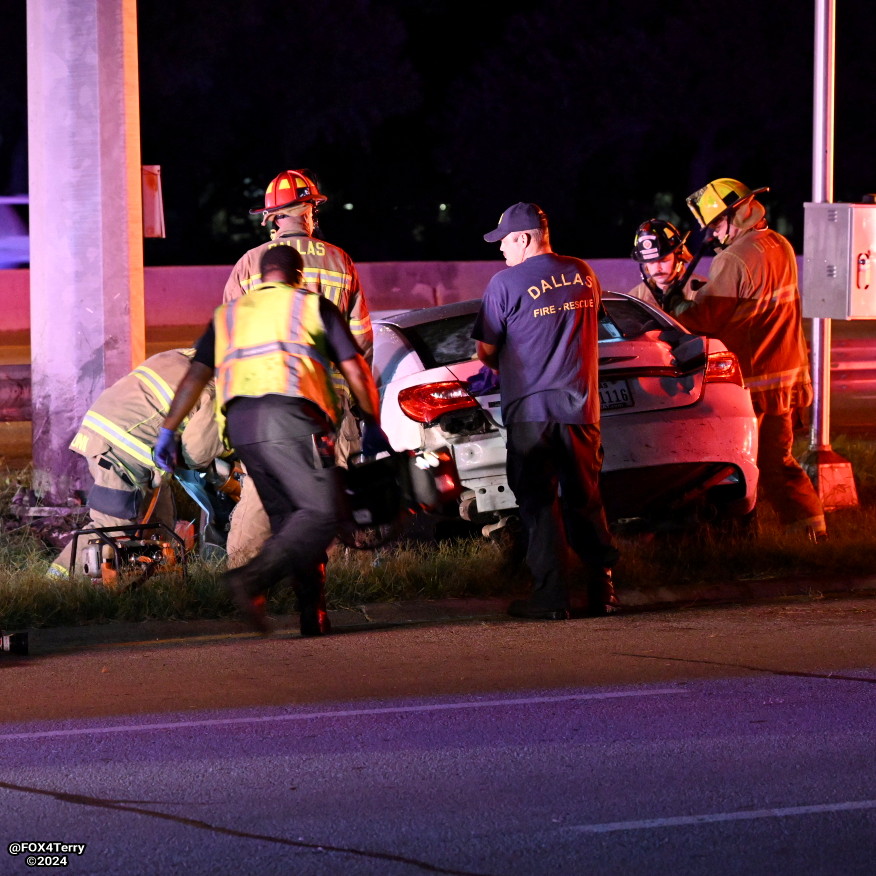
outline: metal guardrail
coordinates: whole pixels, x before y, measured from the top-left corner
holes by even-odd
[[[0,422],[29,421],[32,417],[32,407],[30,365],[0,365]]]
[[[866,337],[835,338],[832,343],[831,358],[831,399],[833,431],[841,431],[846,427],[876,431],[876,338]],[[15,422],[32,420],[30,364],[15,365],[0,365],[0,422]]]

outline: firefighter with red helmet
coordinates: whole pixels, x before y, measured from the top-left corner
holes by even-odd
[[[635,234],[631,258],[638,263],[642,280],[627,293],[648,303],[662,308],[665,294],[681,280],[692,257],[686,246],[685,239],[673,224],[664,220],[653,218],[641,224]],[[683,294],[686,299],[693,299],[697,289],[705,283],[705,278],[694,274],[685,280]]]
[[[796,258],[789,240],[767,226],[765,209],[755,196],[768,188],[750,189],[738,180],[720,177],[687,197],[687,204],[702,228],[710,232],[718,251],[711,264],[706,283],[691,301],[674,292],[667,298],[667,309],[689,330],[718,338],[736,355],[758,419],[760,485],[785,527],[806,533],[816,543],[827,536],[823,506],[809,478],[792,455],[794,411],[812,404],[812,391],[798,282]]]
[[[271,240],[248,251],[236,263],[225,286],[223,301],[227,303],[248,292],[261,282],[260,259],[265,250],[275,245],[288,245],[296,248],[304,263],[304,286],[329,299],[341,310],[366,360],[370,361],[373,339],[370,316],[355,264],[345,251],[317,236],[317,208],[327,201],[314,180],[301,170],[288,170],[277,175],[266,188],[264,205],[250,210],[251,215],[262,215],[262,225],[270,224],[274,233]]]
[[[263,254],[274,246],[291,246],[298,252],[303,262],[303,285],[333,302],[344,317],[369,367],[372,360],[373,334],[368,307],[355,264],[346,251],[318,237],[317,208],[327,201],[308,170],[286,170],[277,175],[267,186],[263,205],[251,209],[249,214],[262,216],[262,225],[271,225],[271,239],[245,253],[235,265],[226,283],[222,302],[228,303],[249,292],[262,282],[260,264]],[[227,543],[230,565],[236,565],[255,554],[271,533],[269,522],[250,479],[244,476],[240,499],[233,513]],[[336,451],[339,464],[346,465],[347,457],[359,450],[359,431],[357,422],[350,410],[350,393],[339,370],[333,368],[332,375],[338,394],[344,399],[345,414],[337,434]]]

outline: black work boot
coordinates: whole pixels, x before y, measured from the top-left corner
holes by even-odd
[[[303,637],[309,637],[325,635],[331,633],[331,623],[327,614],[324,581],[324,576],[323,580],[313,587],[301,587],[297,591],[300,615],[300,632]]]
[[[238,610],[257,632],[266,635],[273,630],[267,618],[266,609],[266,599],[264,594],[253,594],[249,576],[240,567],[226,571],[221,578],[222,582],[228,590],[233,601]]]
[[[620,604],[617,598],[613,581],[611,568],[597,569],[589,577],[587,588],[588,598],[587,615],[596,617],[614,614],[620,610]]]

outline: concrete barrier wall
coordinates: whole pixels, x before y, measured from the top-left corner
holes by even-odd
[[[399,311],[480,297],[492,274],[504,267],[503,261],[434,262],[404,262],[360,263],[357,267],[372,311]],[[146,323],[149,327],[192,326],[206,323],[221,300],[230,266],[202,266],[146,267],[145,272]],[[0,270],[0,332],[26,332],[30,328],[29,273],[27,269]],[[591,259],[590,263],[606,289],[626,291],[639,281],[638,268],[630,259]]]
[[[6,269],[0,271],[0,331],[18,332],[29,329],[30,323],[29,292],[29,271],[25,269]]]

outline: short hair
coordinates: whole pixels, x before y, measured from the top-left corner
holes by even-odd
[[[303,271],[303,259],[293,243],[273,243],[263,254],[260,261],[260,269],[263,276],[267,273],[273,271],[281,272],[287,282],[293,285],[300,284]]]
[[[550,236],[549,229],[546,218],[545,218],[540,228],[532,229],[527,232],[532,237],[533,241],[537,246],[550,245]]]

